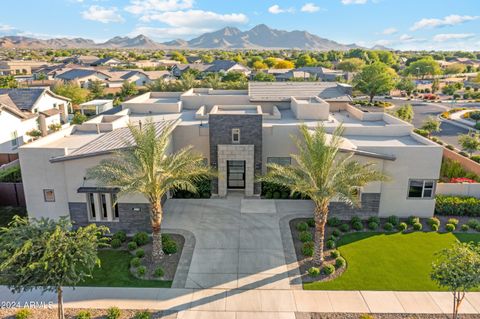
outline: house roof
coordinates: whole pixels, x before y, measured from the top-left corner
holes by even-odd
[[[13,89],[0,89],[0,94],[6,94],[16,107],[20,110],[24,110],[31,111],[35,105],[38,99],[44,94],[48,94],[57,98],[62,99],[66,101],[70,101],[69,99],[55,94],[49,90],[44,88],[17,88]]]
[[[45,115],[46,117],[50,117],[56,115],[60,113],[60,110],[59,110],[55,108],[50,108],[52,109],[45,110],[38,113]]]
[[[30,114],[26,112],[22,112],[20,109],[19,110],[15,104],[8,95],[9,94],[0,94],[0,110],[4,110],[15,116],[23,120],[31,117],[35,115],[31,114]]]
[[[121,61],[115,58],[111,57],[104,57],[106,58],[102,58],[95,61],[90,64],[95,65],[101,65],[106,63],[112,60],[117,61],[115,62],[121,63]]]
[[[108,77],[111,77],[107,74],[93,69],[74,69],[67,71],[56,76],[58,78],[60,78],[66,80],[72,80],[89,76],[98,73],[103,74]]]
[[[249,82],[249,95],[251,101],[290,101],[291,97],[310,97],[317,96],[325,100],[330,101],[334,100],[341,101],[351,101],[349,92],[350,86],[331,82]]]
[[[51,159],[50,162],[57,162],[81,158],[94,156],[112,153],[116,151],[130,147],[134,145],[134,140],[130,130],[128,127],[123,127],[101,135],[91,142],[75,150],[67,155]],[[156,132],[156,136],[160,136],[162,132],[170,127],[174,127],[178,124],[178,120],[167,120],[153,123]]]
[[[231,69],[234,66],[238,64],[237,62],[229,60],[214,60],[206,70],[203,71],[208,72],[214,72],[227,71]]]

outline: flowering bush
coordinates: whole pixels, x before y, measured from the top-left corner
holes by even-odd
[[[456,178],[452,178],[450,179],[450,183],[476,183],[476,181],[472,179],[464,177],[460,177]]]

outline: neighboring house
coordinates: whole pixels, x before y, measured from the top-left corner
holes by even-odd
[[[242,73],[247,76],[251,73],[250,69],[234,61],[226,60],[214,60],[211,65],[210,63],[208,68],[203,71],[207,73],[210,72],[218,72],[223,73],[234,72],[238,72]]]
[[[107,58],[98,59],[98,60],[91,63],[90,65],[93,66],[100,66],[117,67],[125,64],[124,62],[112,57],[105,57]]]
[[[171,71],[172,75],[178,78],[180,77],[186,72],[190,70],[193,70],[198,72],[201,73],[203,72],[211,66],[209,65],[200,63],[186,64],[181,64],[177,62],[177,64],[176,64],[171,67]]]
[[[144,86],[159,78],[169,79],[170,75],[170,71],[154,71],[132,70],[123,70],[121,71],[109,71],[103,72],[110,76],[106,82],[108,87],[121,87],[125,81],[130,83],[134,83],[138,86]]]
[[[83,88],[88,88],[91,82],[96,81],[100,81],[107,84],[107,80],[112,77],[105,72],[103,72],[93,69],[72,69],[65,72],[56,75],[55,78],[56,79],[68,82],[73,82],[77,84]]]
[[[301,67],[294,70],[296,71],[301,71],[310,73],[311,76],[314,77],[320,81],[333,82],[337,81],[339,78],[343,78],[344,80],[349,81],[353,79],[354,73],[350,72],[346,72],[341,70],[334,70],[322,67]]]
[[[439,177],[443,148],[437,144],[414,133],[412,125],[384,112],[364,112],[350,105],[352,86],[331,82],[250,82],[248,90],[217,90],[205,88],[193,89],[183,92],[148,92],[123,103],[120,111],[98,116],[80,125],[70,127],[49,137],[48,141],[30,143],[20,148],[20,158],[28,213],[30,217],[52,217],[68,216],[78,226],[94,223],[106,225],[114,232],[121,229],[133,232],[150,228],[148,201],[139,194],[119,196],[117,188],[104,187],[84,178],[88,169],[133,141],[127,123],[137,124],[152,119],[158,134],[168,125],[173,125],[170,150],[174,152],[190,145],[205,158],[206,162],[218,171],[218,178],[212,181],[212,196],[223,198],[233,191],[242,191],[248,197],[260,197],[261,185],[254,177],[266,173],[268,163],[295,164],[290,154],[298,151],[290,136],[298,135],[298,126],[305,123],[312,131],[322,124],[329,135],[343,122],[344,131],[341,153],[350,153],[361,162],[372,161],[376,168],[390,177],[389,181],[371,183],[359,191],[360,207],[352,208],[340,202],[333,201],[329,211],[361,215],[430,217],[434,214],[436,181]]]
[[[33,130],[40,130],[43,135],[47,135],[49,131],[49,126],[53,124],[66,124],[70,103],[69,99],[55,94],[49,90],[44,88],[24,88],[20,89],[0,89],[0,153],[17,153],[18,147],[32,139],[26,133]]]
[[[189,64],[200,63],[202,63],[202,59],[198,56],[187,56],[186,59]]]
[[[113,100],[105,99],[96,99],[80,104],[79,107],[81,114],[87,115],[88,116],[97,115],[113,108]]]
[[[35,70],[49,65],[50,64],[44,61],[20,60],[8,60],[6,61],[0,61],[0,75],[31,75]]]

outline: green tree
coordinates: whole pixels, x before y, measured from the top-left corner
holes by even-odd
[[[149,121],[142,127],[128,125],[135,143],[116,153],[113,157],[103,160],[96,166],[87,170],[87,179],[94,179],[102,186],[119,187],[120,195],[136,193],[142,194],[150,203],[150,217],[153,241],[152,256],[153,260],[157,265],[163,256],[161,236],[161,225],[163,217],[162,198],[168,191],[176,189],[185,190],[196,193],[197,191],[196,183],[213,175],[210,168],[204,164],[202,155],[193,152],[191,145],[175,153],[169,151],[171,133],[174,127],[170,126],[165,128],[158,136],[155,123]]]
[[[299,56],[295,63],[296,67],[311,66],[313,66],[317,63],[316,59],[312,58],[309,54],[306,53]]]
[[[451,248],[445,249],[437,254],[437,259],[432,265],[431,279],[435,281],[439,285],[450,290],[453,295],[453,306],[452,319],[457,319],[459,310],[467,291],[480,287],[480,245],[472,243],[455,243]]]
[[[183,64],[187,64],[188,62],[184,55],[177,51],[173,51],[171,54],[172,61],[173,60],[178,61],[182,63]]]
[[[465,72],[466,71],[466,67],[464,64],[458,63],[454,63],[447,66],[444,71],[445,74],[460,74]]]
[[[255,61],[252,65],[252,67],[255,71],[256,70],[268,69],[268,65],[263,62],[259,61]]]
[[[15,78],[15,77],[11,75],[6,75],[8,76],[0,76],[0,88],[16,88],[18,87],[18,83]]]
[[[276,80],[275,76],[272,74],[268,74],[263,72],[259,72],[254,76],[253,80],[255,81],[266,82],[275,82]]]
[[[98,248],[106,245],[103,235],[109,230],[104,227],[98,227],[93,224],[73,230],[71,223],[64,219],[57,221],[47,219],[35,220],[24,219],[16,216],[8,227],[0,228],[0,271],[2,280],[7,283],[12,290],[17,292],[40,288],[44,291],[56,291],[58,301],[58,319],[64,319],[63,302],[63,286],[74,286],[91,276],[93,268],[100,265],[100,260],[97,255]]]
[[[180,86],[183,91],[186,91],[194,87],[196,82],[194,73],[188,72],[184,72],[181,77],[179,82]]]
[[[203,82],[205,86],[210,88],[217,89],[220,87],[221,81],[221,77],[219,73],[210,73],[212,74],[208,74],[203,81]]]
[[[424,78],[427,76],[432,76],[436,75],[441,74],[441,70],[439,64],[431,57],[426,57],[411,63],[405,70],[406,74],[418,77]]]
[[[222,81],[227,82],[235,82],[239,81],[244,82],[242,81],[247,81],[247,77],[242,73],[241,72],[229,71],[222,79]]]
[[[319,126],[313,132],[305,125],[300,125],[300,138],[296,138],[295,142],[298,150],[297,154],[291,154],[297,165],[284,166],[276,164],[268,164],[268,173],[260,178],[261,181],[281,185],[289,188],[292,193],[299,193],[312,199],[315,206],[313,214],[315,226],[314,263],[319,266],[324,260],[324,247],[325,226],[328,216],[330,203],[335,197],[350,205],[358,205],[360,201],[359,189],[371,182],[386,180],[386,176],[373,168],[373,163],[362,164],[352,158],[354,153],[344,154],[340,153],[343,129],[341,126],[337,128],[329,139],[323,126]]]
[[[267,68],[271,68],[275,66],[277,62],[277,59],[273,57],[270,57],[266,58],[263,62],[269,67]]]
[[[74,115],[71,122],[73,124],[81,124],[87,120],[87,116],[77,111]]]
[[[91,98],[95,99],[103,96],[104,94],[104,86],[102,82],[98,80],[94,80],[96,81],[91,82],[89,86],[89,89]]]
[[[432,133],[441,131],[441,122],[436,118],[432,116],[429,116],[422,124],[421,129],[425,130],[428,134],[428,137],[430,137]]]
[[[410,123],[413,121],[414,116],[414,112],[411,104],[407,104],[394,111],[394,115],[403,120]]]
[[[458,141],[464,151],[469,152],[470,156],[474,153],[478,151],[480,151],[480,134],[476,133],[472,133],[468,134],[463,134],[458,137]]]
[[[408,96],[410,96],[414,90],[415,88],[415,84],[412,79],[411,77],[403,77],[400,79],[401,80],[397,82],[396,87],[398,90],[405,91]]]
[[[477,124],[479,120],[480,122],[480,111],[473,111],[468,114],[469,118],[473,120],[474,120]]]
[[[126,80],[125,80],[122,85],[120,93],[121,96],[126,97],[132,96],[138,94],[138,90],[136,85],[135,82],[130,82]]]
[[[151,91],[156,92],[161,92],[168,91],[169,87],[168,83],[163,78],[159,78],[155,80],[154,81],[147,84],[147,88]]]
[[[397,57],[393,52],[384,50],[379,50],[375,52],[377,52],[380,62],[381,62],[390,66],[394,65],[397,61]]]
[[[365,62],[362,60],[358,58],[348,58],[350,59],[345,59],[339,63],[337,64],[336,68],[347,72],[356,72],[360,70],[365,66]]]
[[[438,79],[434,79],[432,82],[431,89],[432,93],[436,93],[439,90],[440,86],[440,81]]]
[[[355,76],[354,81],[355,88],[369,96],[371,103],[375,95],[382,94],[388,94],[395,86],[395,81],[397,76],[394,70],[389,67],[383,63],[379,62],[363,67],[362,71]]]
[[[453,95],[457,91],[457,87],[453,84],[447,84],[449,85],[445,85],[442,89],[442,93],[446,95]]]
[[[64,82],[57,82],[53,88],[53,92],[59,95],[69,98],[73,104],[78,105],[86,101],[88,97],[89,91],[80,87],[80,86],[72,82],[62,83]]]
[[[295,66],[293,62],[285,60],[280,60],[275,64],[275,68],[278,69],[293,69]]]

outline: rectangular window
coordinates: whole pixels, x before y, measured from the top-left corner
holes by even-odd
[[[111,195],[111,199],[113,215],[114,215],[113,218],[115,219],[119,219],[119,215],[117,199],[117,195],[113,193]]]
[[[55,202],[55,197],[54,190],[52,189],[45,189],[43,190],[44,196],[44,201],[47,202]]]
[[[95,198],[95,194],[93,193],[87,193],[87,206],[89,211],[89,215],[91,220],[95,220],[96,219],[96,215]]]
[[[100,194],[100,200],[102,216],[102,219],[108,219],[108,213],[107,206],[106,195],[104,194]]]
[[[240,143],[240,129],[236,128],[232,129],[232,143]]]
[[[289,157],[267,157],[267,164],[269,163],[273,163],[285,166],[290,165],[291,165],[291,158]]]
[[[435,180],[410,180],[409,185],[408,198],[423,198],[430,199],[434,197]]]
[[[17,131],[13,131],[11,134],[11,146],[14,148],[18,147],[18,133]]]

